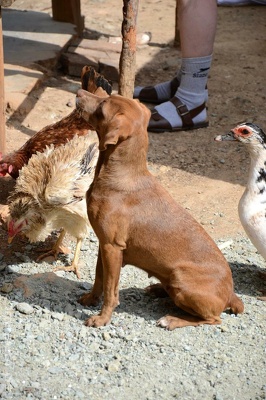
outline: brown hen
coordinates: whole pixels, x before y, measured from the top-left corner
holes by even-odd
[[[54,230],[62,230],[59,237],[52,250],[42,255],[37,261],[49,255],[56,257],[63,250],[62,243],[66,232],[76,238],[76,249],[72,264],[68,267],[61,267],[55,268],[75,272],[79,278],[78,264],[80,249],[82,241],[89,233],[90,226],[87,214],[86,201],[85,195],[93,179],[98,156],[98,145],[89,134],[81,137],[76,136],[67,143],[56,148],[51,144],[44,152],[32,155],[27,165],[23,166],[16,182],[14,190],[8,198],[9,214],[7,223],[9,244],[17,234],[23,234],[32,242],[44,241]]]
[[[47,145],[48,146],[52,144],[56,147],[61,145],[72,139],[75,135],[80,136],[85,136],[92,127],[82,118],[81,119],[79,112],[75,109],[67,116],[55,123],[47,126],[40,130],[33,136],[19,149],[2,157],[0,161],[0,176],[4,176],[8,174],[15,179],[19,176],[19,172],[23,166],[27,164],[32,155],[45,150]],[[111,82],[107,80],[101,75],[95,71],[92,67],[84,66],[81,75],[81,84],[83,89],[93,93],[97,93],[100,97],[101,95],[111,94],[112,90]]]

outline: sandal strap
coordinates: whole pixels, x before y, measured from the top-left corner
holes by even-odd
[[[203,111],[205,107],[205,103],[204,103],[197,107],[191,110],[188,110],[187,106],[181,102],[181,100],[176,97],[172,97],[169,101],[173,102],[172,103],[176,108],[177,112],[179,115],[182,121],[184,127],[193,127],[194,125],[193,121],[192,119],[196,117],[199,113]]]
[[[180,82],[177,77],[175,77],[170,81],[171,93],[171,97],[175,97],[174,96],[177,90],[180,85]]]
[[[159,101],[157,93],[154,87],[155,86],[148,86],[141,89],[141,90],[139,94],[138,98],[141,102],[142,101],[146,102],[145,101],[149,100],[156,103]]]
[[[146,86],[141,89],[138,95],[139,96],[136,96],[140,101],[153,103],[155,104],[159,104],[167,100],[159,100],[157,92],[154,86]],[[171,91],[170,95],[172,98],[175,94],[180,83],[176,76],[175,79],[174,77],[170,82],[170,91]]]

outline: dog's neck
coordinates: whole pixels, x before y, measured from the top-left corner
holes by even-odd
[[[123,190],[128,191],[144,189],[148,183],[147,177],[151,175],[148,170],[147,165],[147,146],[141,145],[141,147],[136,138],[130,138],[116,145],[109,145],[106,150],[100,152],[98,161],[95,172],[94,184],[106,186],[115,190]],[[130,146],[128,145],[131,140]]]

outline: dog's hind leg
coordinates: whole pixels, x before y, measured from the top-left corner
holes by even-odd
[[[209,293],[191,293],[190,291],[178,289],[172,286],[169,286],[167,291],[177,307],[183,310],[186,314],[177,317],[168,315],[160,319],[156,324],[170,330],[186,326],[196,326],[204,324],[216,325],[221,323],[220,315],[224,309],[224,302],[219,296]]]
[[[168,315],[161,318],[161,319],[157,321],[157,325],[163,327],[168,330],[174,330],[175,328],[179,328],[187,326],[198,326],[204,324],[208,324],[212,325],[221,324],[221,320],[219,316],[216,316],[205,319],[196,316],[188,315],[180,317],[176,317]]]
[[[159,298],[162,298],[169,297],[169,295],[161,283],[155,283],[157,284],[152,284],[146,287],[145,290],[146,292],[155,296]]]

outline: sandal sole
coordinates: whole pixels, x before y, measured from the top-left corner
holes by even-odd
[[[189,130],[193,130],[203,128],[205,128],[209,126],[209,122],[207,120],[206,122],[198,124],[196,124],[192,127],[183,127],[170,129],[164,128],[166,129],[151,129],[153,130],[148,129],[148,131],[154,133],[175,132],[185,131]]]

